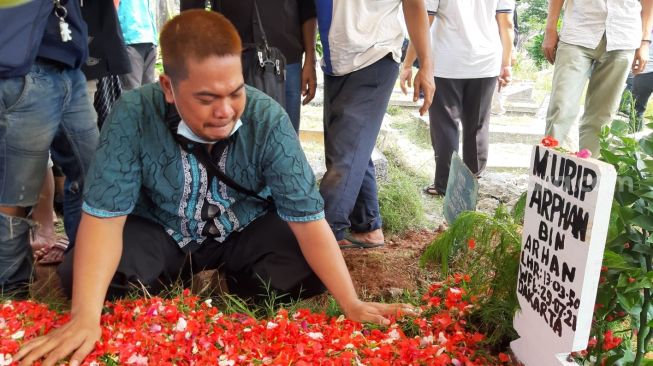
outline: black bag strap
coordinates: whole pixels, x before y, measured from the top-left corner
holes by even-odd
[[[209,177],[216,177],[222,181],[228,186],[241,193],[255,198],[273,206],[274,202],[271,197],[264,198],[256,192],[241,185],[236,182],[219,169],[211,157],[203,144],[192,141],[178,134],[177,131],[181,118],[175,106],[168,103],[166,105],[164,121],[176,142],[188,153],[193,155],[206,169]],[[218,142],[214,148],[220,148],[218,156],[226,148],[228,141]]]
[[[266,51],[269,52],[269,46],[265,32],[263,28],[256,0],[253,1],[254,9],[252,19],[253,24],[252,28],[253,32],[254,40],[257,45],[263,45]]]

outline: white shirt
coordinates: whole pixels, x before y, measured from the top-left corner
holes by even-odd
[[[402,0],[317,0],[316,3],[320,34],[324,51],[322,66],[325,73],[332,75],[344,75],[361,69],[374,63],[390,53],[396,62],[400,62],[402,46],[404,35],[398,15]]]
[[[434,75],[438,77],[456,79],[463,79],[493,77],[500,75],[503,49],[496,19],[496,13],[512,13],[515,6],[515,0],[427,0],[426,4],[428,12],[435,12],[435,22],[431,29],[431,38],[434,66]]]
[[[641,6],[639,0],[566,0],[562,28],[560,35],[560,40],[567,43],[592,49],[596,48],[605,32],[607,43],[607,51],[636,49],[640,46],[642,34],[641,13]]]

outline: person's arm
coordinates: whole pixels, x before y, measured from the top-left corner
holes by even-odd
[[[400,73],[399,77],[399,81],[401,89],[404,94],[407,94],[407,88],[412,87],[412,70],[414,62],[417,58],[417,54],[415,49],[410,41],[409,41],[408,45]],[[429,26],[432,26],[435,16],[428,14]],[[436,62],[433,59],[432,62]]]
[[[632,70],[633,74],[639,74],[645,69],[648,61],[649,53],[649,49],[651,45],[651,29],[653,26],[653,0],[641,0],[641,6],[642,36],[640,46],[635,52],[635,55],[632,66]]]
[[[361,322],[370,322],[383,325],[389,324],[389,320],[384,316],[401,313],[414,314],[413,307],[407,304],[385,304],[360,301],[357,295],[340,249],[330,228],[325,219],[315,221],[305,222],[288,222],[290,227],[297,239],[301,250],[309,265],[336,300],[349,320]]]
[[[420,68],[415,77],[413,84],[414,88],[413,101],[417,101],[419,97],[419,91],[422,90],[424,95],[424,104],[419,108],[420,115],[424,115],[427,111],[432,102],[435,87],[433,75],[433,63],[431,57],[430,43],[429,24],[424,0],[402,0],[404,16],[411,42],[417,54],[420,64]]]
[[[501,69],[498,80],[499,86],[499,90],[509,84],[511,80],[511,69],[514,35],[514,30],[513,17],[512,13],[498,13],[496,15],[502,46],[502,60]]]
[[[69,322],[42,337],[37,338],[25,344],[16,356],[16,360],[20,361],[20,365],[29,365],[45,356],[44,366],[52,366],[65,357],[72,353],[70,365],[79,365],[84,358],[90,353],[101,336],[100,319],[102,308],[108,287],[118,265],[122,251],[122,233],[126,216],[120,216],[112,218],[99,218],[82,212],[75,248],[73,270],[73,288],[71,314],[71,318]]]
[[[312,17],[304,22],[302,25],[302,37],[304,48],[304,61],[302,70],[301,91],[303,98],[302,105],[308,104],[315,96],[317,84],[315,47],[317,27],[317,17]]]
[[[555,58],[558,42],[559,40],[557,26],[563,6],[565,0],[550,0],[548,10],[544,37],[542,45],[542,49],[545,57],[549,63],[553,64],[555,62]]]

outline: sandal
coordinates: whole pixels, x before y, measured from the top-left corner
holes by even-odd
[[[338,242],[340,249],[364,249],[375,248],[380,247],[385,245],[385,243],[372,243],[360,241],[353,238],[350,234],[346,234],[344,239]]]
[[[40,254],[40,259],[36,262],[40,265],[55,265],[59,264],[63,261],[64,257],[64,253],[68,246],[69,242],[67,238],[63,237],[57,240],[54,245],[46,250],[40,250],[38,254]]]
[[[441,192],[436,188],[435,184],[431,184],[423,189],[423,192],[426,194],[434,196],[444,196],[445,194]]]

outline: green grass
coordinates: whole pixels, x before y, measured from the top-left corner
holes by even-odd
[[[425,149],[432,149],[430,134],[428,125],[420,121],[416,121],[405,113],[405,118],[395,118],[392,127],[398,130],[413,143],[419,147]],[[400,116],[404,117],[403,114]]]
[[[394,157],[388,154],[388,174],[389,178],[388,182],[381,184],[379,191],[379,203],[383,220],[383,229],[386,234],[402,235],[409,230],[424,226],[426,221],[425,211],[421,196],[421,192],[422,180],[398,166]]]
[[[391,116],[396,116],[402,114],[403,110],[400,106],[389,105],[386,112]]]

